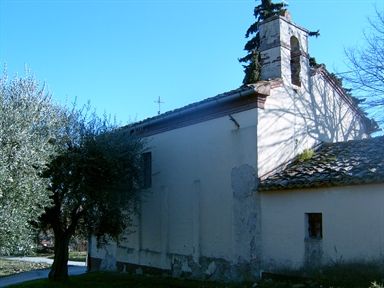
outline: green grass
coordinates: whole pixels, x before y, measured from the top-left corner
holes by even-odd
[[[33,270],[44,269],[50,268],[52,266],[49,264],[41,262],[37,263],[33,262],[20,261],[10,260],[0,259],[0,278],[3,277],[12,275]]]
[[[286,270],[281,272],[287,276],[271,274],[258,283],[257,288],[270,288],[274,287],[287,288],[297,287],[326,288],[384,288],[383,284],[384,280],[383,266],[384,262],[372,262],[370,263],[337,263],[319,270],[304,269],[298,270]],[[64,288],[62,287],[90,287],[94,288],[105,287],[169,287],[175,288],[178,287],[182,288],[203,287],[210,288],[214,287],[241,288],[249,288],[253,287],[254,283],[231,284],[185,280],[180,280],[168,278],[137,275],[132,275],[124,273],[112,273],[94,272],[76,276],[71,276],[67,282],[61,283],[53,283],[46,279],[35,280],[11,286],[14,288],[21,287],[33,288],[42,287]],[[37,269],[50,268],[50,265],[45,263],[35,263],[0,259],[0,277]]]
[[[46,269],[51,269],[51,264],[46,263],[42,262],[33,262],[14,260],[8,260],[0,258],[0,278],[3,277],[12,275],[29,271],[33,270]],[[74,261],[85,262],[86,258],[86,252],[84,251],[79,252],[75,251],[69,253],[69,261]],[[40,253],[35,256],[51,259],[55,257],[50,253]]]
[[[288,275],[285,277],[306,277],[302,279],[316,279],[316,281],[327,284],[322,287],[337,287],[360,288],[372,287],[379,288],[383,288],[384,280],[384,261],[350,262],[345,262],[342,260],[337,260],[330,264],[322,267],[318,269],[310,267],[304,267],[298,270],[287,269],[283,269],[278,273],[281,275]],[[371,284],[375,282],[375,285]]]
[[[204,281],[206,282],[187,280],[180,280],[168,278],[137,275],[132,275],[120,273],[94,272],[76,276],[71,276],[68,281],[62,283],[58,282],[51,282],[47,279],[36,280],[11,286],[13,288],[19,288],[23,287],[28,288],[49,288],[88,287],[96,288],[107,287],[136,287],[140,288],[153,287],[189,288],[198,287],[211,288],[215,287],[220,288],[249,288],[253,287],[262,288],[271,288],[275,287],[286,288],[298,287],[327,288],[349,288],[352,286],[343,286],[330,284],[318,283],[318,281],[298,279],[292,281],[292,279],[265,279],[254,286],[255,283],[229,284]],[[382,284],[377,284],[374,283],[358,287],[365,288],[384,288]]]
[[[181,280],[158,277],[152,277],[135,275],[131,275],[119,273],[109,273],[94,272],[76,276],[71,276],[67,282],[61,283],[50,282],[49,280],[45,279],[37,280],[19,284],[12,286],[12,288],[18,288],[22,287],[31,288],[51,288],[82,287],[90,287],[94,288],[105,287],[165,287],[181,288],[204,287],[208,288],[219,287],[252,287],[252,284],[247,285],[243,284],[237,285],[230,285],[221,283],[205,282],[186,280]]]
[[[85,262],[86,260],[87,252],[85,251],[72,251],[74,252],[69,252],[69,261],[74,261]]]
[[[85,251],[71,251],[73,252],[69,252],[69,257],[68,261],[70,261],[85,262],[86,260],[87,252]],[[47,257],[49,259],[54,259],[54,255],[52,254],[44,254],[44,256],[43,256],[39,254],[39,256],[43,257]]]
[[[297,156],[297,161],[303,162],[301,161],[307,161],[309,160],[314,156],[315,152],[311,149],[305,149],[302,153]]]

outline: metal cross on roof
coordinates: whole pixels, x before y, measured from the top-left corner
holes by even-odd
[[[160,99],[160,96],[158,96],[158,100],[153,102],[158,103],[159,106],[158,115],[160,114],[160,105],[166,102],[162,102]]]

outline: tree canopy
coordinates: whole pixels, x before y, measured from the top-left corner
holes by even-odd
[[[259,24],[271,17],[283,14],[286,9],[284,9],[285,6],[289,6],[285,3],[274,3],[270,0],[261,0],[261,4],[254,8],[254,14],[256,21],[250,26],[246,32],[245,37],[248,38],[252,37],[245,45],[243,49],[247,51],[247,55],[243,57],[238,59],[240,63],[244,63],[243,66],[245,75],[243,79],[243,85],[254,83],[261,79],[261,62],[260,47]],[[320,36],[319,30],[309,32],[308,35],[317,37]]]
[[[90,113],[90,105],[80,110],[67,108],[54,102],[52,96],[27,70],[25,78],[15,75],[10,82],[6,72],[0,79],[0,222],[0,253],[28,252],[35,248],[37,232],[50,230],[54,233],[55,256],[51,272],[48,277],[53,280],[63,280],[67,279],[68,244],[73,235],[95,236],[98,246],[103,245],[111,239],[117,242],[129,232],[132,217],[136,210],[136,206],[144,190],[142,184],[144,175],[142,154],[146,149],[146,143],[135,130],[122,128],[105,115],[101,118],[95,113]]]
[[[49,190],[53,193],[50,197],[53,202],[53,206],[47,206],[37,225],[44,230],[52,229],[54,233],[55,245],[55,256],[53,265],[49,276],[51,280],[65,280],[67,276],[68,246],[70,239],[75,233],[81,233],[88,236],[95,235],[99,246],[105,244],[111,239],[118,242],[129,230],[131,220],[142,192],[142,154],[146,148],[146,142],[134,132],[128,129],[119,129],[116,124],[112,124],[105,116],[103,120],[94,113],[80,113],[72,114],[66,130],[66,142],[56,144],[60,153],[52,158],[47,168],[41,176],[50,180]]]
[[[13,253],[28,253],[34,246],[33,239],[36,233],[30,223],[30,219],[36,219],[44,211],[42,207],[50,205],[49,192],[46,188],[50,180],[39,177],[46,168],[50,157],[56,153],[51,141],[60,134],[63,109],[53,101],[52,96],[34,77],[27,68],[25,77],[19,77],[16,73],[10,81],[6,69],[0,79],[0,223],[0,253],[4,254]]]
[[[261,0],[261,4],[254,8],[254,14],[256,21],[250,26],[246,32],[245,37],[247,38],[252,37],[245,45],[243,49],[247,51],[247,55],[239,59],[239,63],[246,63],[243,64],[245,75],[243,80],[243,84],[247,84],[254,83],[260,80],[261,74],[260,53],[259,48],[260,50],[259,24],[265,20],[269,18],[277,15],[283,10],[284,4],[280,3],[275,4],[270,0]]]

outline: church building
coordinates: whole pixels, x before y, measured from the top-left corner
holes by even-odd
[[[370,122],[328,72],[323,64],[311,68],[309,64],[308,31],[293,23],[288,11],[282,16],[273,17],[260,24],[262,80],[136,123],[125,129],[140,128],[144,137],[150,139],[150,149],[145,155],[145,186],[150,192],[141,203],[132,233],[121,244],[112,243],[98,250],[95,241],[90,240],[88,268],[92,270],[103,269],[141,274],[153,274],[213,281],[239,281],[260,279],[262,271],[274,271],[280,264],[298,268],[308,263],[311,249],[321,249],[304,242],[310,217],[312,230],[310,236],[319,236],[317,241],[326,241],[328,210],[320,211],[322,206],[308,204],[320,197],[310,197],[311,193],[295,192],[295,197],[289,197],[289,191],[267,192],[276,188],[281,178],[267,181],[275,171],[284,169],[303,152],[313,151],[322,143],[345,142],[351,140],[369,141],[372,126]],[[367,255],[355,252],[351,257],[366,256],[383,252],[383,230],[376,232],[382,234]],[[326,249],[333,249],[332,243],[327,243],[316,255],[317,263],[326,263],[320,254],[328,255]],[[375,184],[375,200],[384,199],[383,184]],[[323,240],[314,227],[322,214]],[[342,202],[343,193],[339,191],[329,199]],[[289,214],[290,206],[301,215],[285,217],[283,211]],[[287,226],[289,218],[296,221],[291,231]],[[293,255],[289,250],[291,246],[299,253]],[[321,201],[326,206],[327,197],[321,196]],[[347,223],[334,223],[331,225],[350,225]],[[340,236],[337,243],[342,243],[344,238]],[[295,204],[296,197],[301,199],[299,204]],[[311,207],[299,206],[306,203]],[[334,216],[340,221],[346,219]],[[300,243],[295,242],[299,236]]]

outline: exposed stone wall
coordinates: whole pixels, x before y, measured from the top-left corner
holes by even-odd
[[[90,260],[92,264],[92,271],[105,271],[131,273],[138,275],[154,275],[172,277],[182,279],[189,279],[205,281],[222,282],[235,282],[254,281],[260,279],[260,263],[257,261],[248,262],[244,260],[234,263],[218,258],[201,257],[198,262],[195,262],[192,256],[172,254],[167,256],[171,265],[170,269],[164,269],[153,267],[134,264],[127,262],[122,262],[112,258],[111,255],[106,255],[104,259],[91,257]]]

